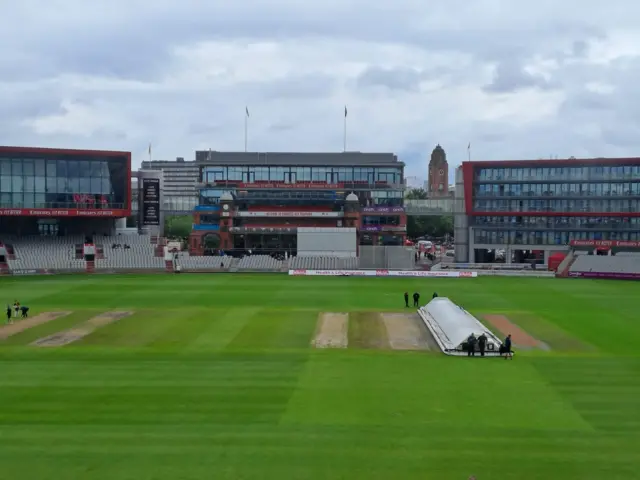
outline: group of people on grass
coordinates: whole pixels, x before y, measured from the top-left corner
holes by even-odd
[[[6,315],[8,324],[12,324],[14,318],[18,318],[20,316],[23,318],[27,318],[28,316],[29,307],[21,305],[19,301],[15,300],[13,306],[7,305]]]
[[[485,357],[486,345],[488,340],[487,336],[483,333],[476,338],[472,332],[466,342],[466,349],[468,356],[475,356],[476,346],[477,345],[480,356]],[[505,360],[510,358],[513,359],[512,342],[511,336],[509,333],[499,348],[499,352],[500,356],[504,356]]]
[[[472,333],[467,339],[465,348],[469,356],[475,356],[476,346],[477,344],[480,356],[484,357],[488,340],[487,336],[483,333],[477,337]],[[511,336],[509,333],[499,348],[499,354],[506,359],[510,358],[513,359],[512,342]],[[419,307],[420,294],[416,291],[413,295],[413,307]],[[409,296],[408,292],[404,292],[405,307],[409,308]],[[432,294],[432,300],[438,297],[437,291]]]

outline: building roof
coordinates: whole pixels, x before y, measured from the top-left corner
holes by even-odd
[[[22,153],[26,154],[73,155],[84,156],[82,155],[91,156],[130,156],[131,152],[119,151],[91,150],[71,149],[46,148],[40,147],[30,147],[8,146],[0,146],[0,154],[5,153],[15,153],[17,154]]]
[[[399,161],[396,155],[392,153],[332,152],[323,153],[291,152],[228,152],[206,151],[196,151],[195,157],[197,162],[203,165],[214,165],[227,166],[231,165],[278,166],[358,166],[401,167],[405,164]]]
[[[358,202],[359,200],[357,196],[352,192],[347,195],[346,200],[348,202]]]
[[[469,165],[473,168],[546,168],[567,167],[567,168],[587,166],[611,166],[634,165],[640,165],[640,157],[618,158],[577,158],[555,159],[519,160],[472,161],[466,161],[461,164],[465,165]]]

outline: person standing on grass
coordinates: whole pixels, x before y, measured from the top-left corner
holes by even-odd
[[[474,334],[473,333],[468,337],[467,342],[467,348],[468,356],[475,356],[475,347],[477,339],[476,338]]]
[[[14,317],[17,318],[19,314],[20,308],[20,303],[16,300],[14,303]]]
[[[483,332],[478,338],[478,345],[481,357],[485,357],[485,350],[487,341],[487,337]]]
[[[405,307],[408,308],[409,306],[409,296],[408,292],[405,292],[404,295]]]
[[[505,360],[509,358],[513,359],[512,347],[512,343],[511,334],[509,334],[505,339],[505,340],[503,344],[505,356]]]
[[[28,316],[29,307],[25,306],[22,306],[21,309],[22,314],[22,318],[27,318]]]
[[[414,307],[419,307],[419,302],[420,294],[417,292],[416,291],[413,295],[413,303]]]
[[[6,316],[7,314],[7,323],[10,324],[12,323],[12,310],[10,305],[7,305]]]

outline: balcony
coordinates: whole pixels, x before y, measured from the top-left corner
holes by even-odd
[[[239,181],[226,181],[221,180],[207,182],[199,181],[195,188],[231,188],[248,190],[251,189],[263,189],[316,190],[351,190],[355,191],[362,190],[387,189],[392,190],[404,190],[405,186],[403,183],[390,183],[378,181],[371,183],[365,181],[361,182],[352,181],[348,182],[338,182],[332,183],[324,181],[286,182],[258,181],[250,183],[246,183]]]

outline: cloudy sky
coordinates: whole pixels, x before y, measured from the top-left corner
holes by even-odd
[[[152,142],[154,159],[193,158],[195,149],[244,150],[245,105],[249,110],[248,137],[250,151],[340,151],[343,147],[344,106],[348,106],[348,150],[396,152],[409,166],[408,173],[424,177],[430,149],[442,143],[453,166],[466,158],[469,141],[472,159],[494,159],[638,155],[640,134],[640,3],[629,0],[539,0],[535,2],[519,0],[321,0],[108,0],[0,0],[0,144],[123,150],[132,151],[137,164],[147,157],[147,145]]]

